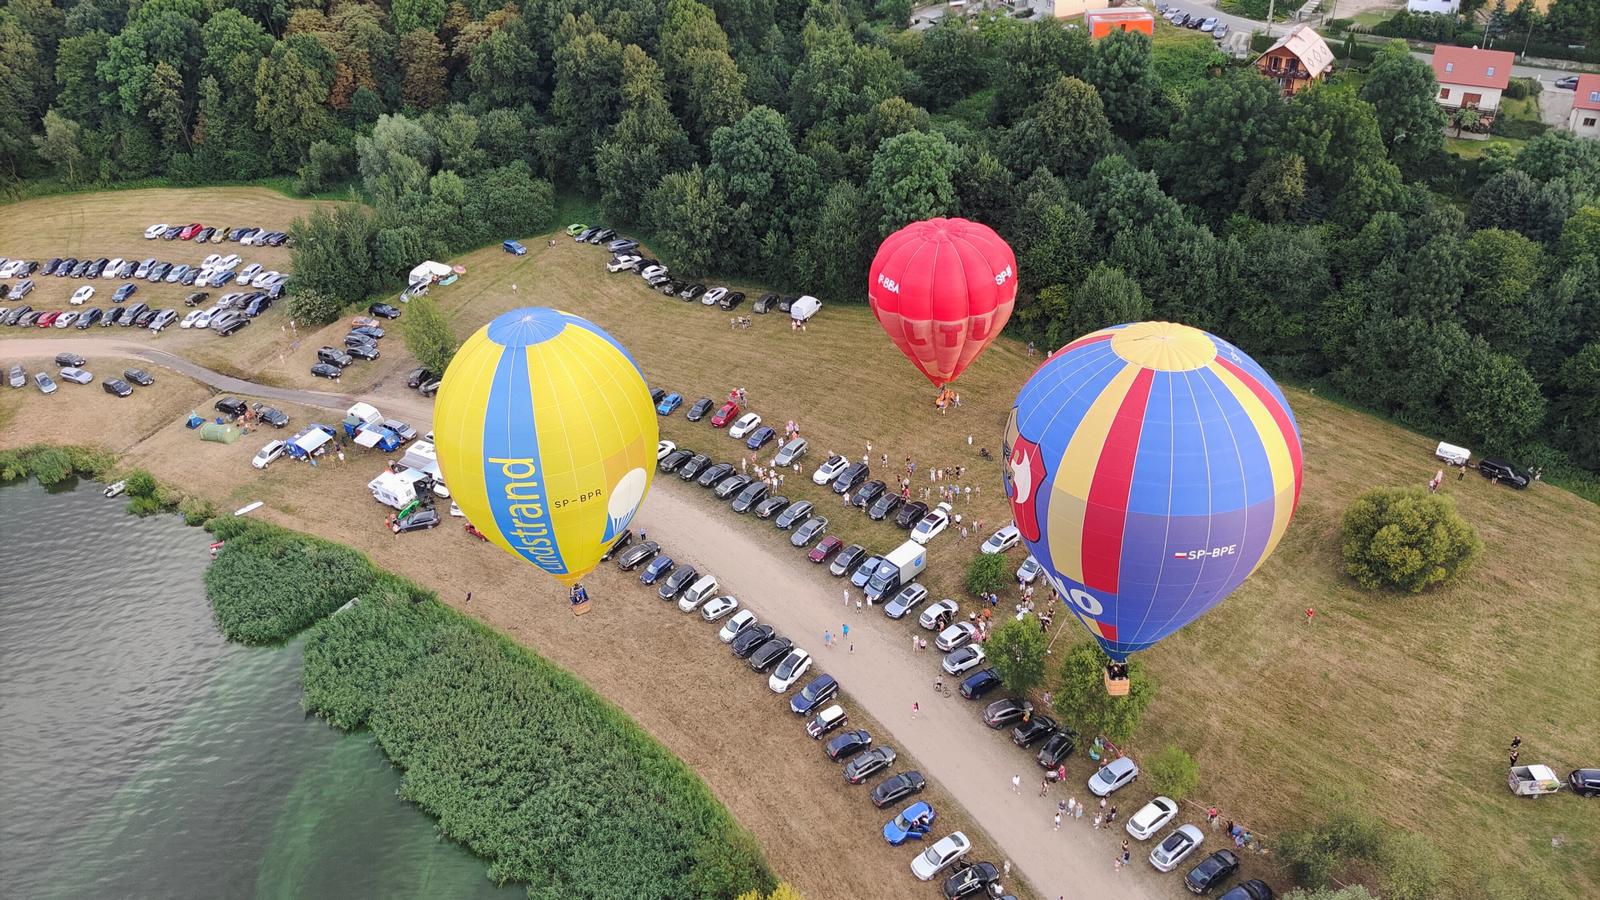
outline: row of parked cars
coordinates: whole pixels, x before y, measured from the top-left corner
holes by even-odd
[[[310,369],[312,375],[338,381],[345,369],[358,359],[369,361],[378,359],[380,355],[378,343],[386,334],[378,318],[394,319],[399,317],[400,311],[395,307],[382,303],[374,303],[369,308],[370,316],[359,316],[352,319],[351,328],[344,338],[341,347],[323,346],[317,350],[317,361]],[[412,374],[420,386],[424,377],[432,374],[418,368]],[[437,392],[437,382],[431,388]]]
[[[83,385],[92,383],[94,375],[84,368],[86,361],[84,357],[75,353],[66,352],[56,355],[54,361],[59,370],[58,377],[67,382]],[[143,370],[135,368],[124,370],[121,378],[109,378],[102,382],[103,388],[107,393],[124,398],[131,395],[133,391],[132,385],[149,386],[155,383],[153,377]],[[41,393],[48,395],[55,393],[59,387],[47,371],[39,371],[33,377],[35,385]],[[11,388],[20,389],[26,386],[29,379],[22,364],[15,364],[9,369],[7,381]]]
[[[729,646],[731,654],[757,672],[768,673],[768,688],[781,695],[790,691],[812,670],[812,656],[740,604],[736,597],[721,593],[717,577],[671,558],[656,541],[631,542],[631,532],[626,532],[607,554],[624,571],[641,570],[640,583],[656,587],[660,600],[674,601],[682,613],[698,613],[705,622],[723,622],[717,638]],[[894,748],[877,744],[867,729],[845,729],[850,719],[839,701],[840,685],[832,675],[818,674],[790,696],[789,711],[805,719],[804,729],[811,740],[826,741],[821,747],[828,760],[843,763],[842,777],[848,784],[862,784],[891,768],[898,758]],[[962,832],[955,832],[938,840],[911,861],[911,871],[924,882],[953,867],[942,888],[947,898],[1002,894],[999,869],[991,863],[963,864],[972,844]],[[928,838],[938,814],[929,802],[915,800],[890,818],[881,829],[885,841],[894,846]],[[927,782],[919,771],[902,771],[881,780],[870,790],[870,800],[879,810],[903,802],[924,790]],[[672,451],[668,441],[657,449],[662,459]]]
[[[39,275],[86,279],[130,279],[156,283],[181,284],[185,286],[221,287],[231,283],[271,291],[276,295],[282,293],[289,279],[287,275],[276,270],[269,270],[259,263],[244,264],[239,254],[211,253],[196,265],[166,261],[153,257],[142,260],[103,257],[95,258],[53,257],[45,263]],[[78,289],[80,294],[86,289],[92,297],[93,286]],[[25,283],[32,289],[32,279],[25,279]],[[121,289],[134,287],[126,284]],[[38,266],[29,260],[28,265]]]
[[[186,225],[173,225],[161,223],[148,226],[144,233],[145,240],[192,240],[197,243],[233,241],[249,246],[293,246],[293,239],[287,232],[270,230],[255,226],[206,226],[201,223],[193,223]]]
[[[1220,40],[1226,37],[1229,27],[1217,17],[1198,13],[1190,13],[1160,2],[1156,8],[1158,14],[1175,26],[1198,30],[1212,35],[1214,39]]]

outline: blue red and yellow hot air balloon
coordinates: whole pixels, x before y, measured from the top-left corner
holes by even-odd
[[[494,545],[535,565],[571,588],[591,570],[637,512],[651,483],[659,428],[646,380],[624,347],[596,325],[570,313],[544,308],[523,308],[504,313],[473,334],[453,357],[436,398],[435,435],[440,468],[453,497],[471,523]]]
[[[1260,366],[1230,343],[1181,323],[1144,322],[1106,328],[1075,340],[1051,355],[1022,388],[1007,426],[1004,444],[1006,489],[1022,539],[1055,582],[1061,598],[1114,661],[1148,647],[1192,621],[1226,597],[1266,560],[1283,537],[1295,508],[1302,483],[1301,444],[1294,416],[1280,389]]]

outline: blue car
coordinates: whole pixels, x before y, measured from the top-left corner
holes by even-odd
[[[823,674],[814,679],[791,698],[791,709],[794,713],[802,715],[809,714],[834,698],[838,691],[838,684],[832,675]]]
[[[657,412],[661,415],[669,415],[677,409],[683,401],[682,397],[678,392],[673,392],[666,395],[657,406]]]
[[[507,252],[519,256],[525,255],[527,251],[525,246],[516,240],[507,240],[502,243],[503,249]]]
[[[908,840],[921,840],[931,830],[933,822],[937,819],[934,809],[926,802],[920,801],[909,806],[884,826],[883,833],[885,840],[891,845],[899,845]]]
[[[775,432],[773,428],[769,426],[762,426],[748,436],[747,447],[752,450],[757,450],[774,438]]]
[[[663,555],[657,555],[644,569],[640,577],[641,584],[653,585],[660,579],[668,574],[674,567],[674,562],[670,557]]]
[[[112,302],[122,302],[137,291],[137,285],[130,283],[124,283],[115,291],[112,297]]]

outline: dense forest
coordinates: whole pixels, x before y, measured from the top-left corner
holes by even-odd
[[[297,0],[8,1],[0,13],[0,179],[91,184],[155,178],[190,184],[292,175],[302,192],[356,190],[368,204],[302,223],[296,286],[305,297],[348,303],[387,286],[416,260],[550,227],[557,197],[593,197],[611,225],[636,229],[678,271],[745,277],[842,301],[863,300],[863,276],[878,239],[907,220],[960,213],[993,225],[1017,248],[1023,293],[1013,327],[1048,346],[1109,322],[1156,316],[1192,323],[1235,340],[1281,377],[1334,391],[1415,426],[1527,465],[1600,469],[1600,144],[1553,133],[1470,162],[1448,154],[1432,70],[1398,45],[1381,49],[1356,79],[1338,77],[1287,102],[1251,69],[1231,66],[1207,44],[1120,34],[1093,44],[1081,30],[993,14],[924,31],[908,31],[909,0],[599,0],[324,2]]]

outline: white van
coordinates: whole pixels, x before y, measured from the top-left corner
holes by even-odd
[[[691,612],[695,610],[703,603],[714,595],[718,587],[718,581],[714,575],[707,574],[698,579],[682,596],[678,604],[681,611],[686,612]]]
[[[1436,458],[1455,466],[1466,466],[1472,454],[1469,449],[1450,444],[1446,442],[1440,442],[1436,448],[1435,453]]]
[[[818,298],[808,295],[803,295],[793,302],[790,309],[790,315],[793,320],[803,322],[814,316],[820,310],[822,303]]]

